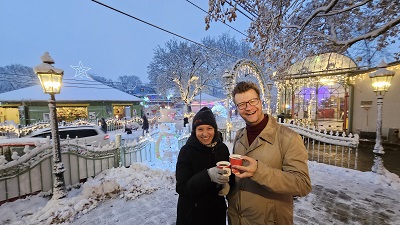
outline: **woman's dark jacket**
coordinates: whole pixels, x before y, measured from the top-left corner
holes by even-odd
[[[222,189],[220,186],[210,180],[207,169],[216,166],[217,161],[229,161],[229,152],[227,146],[219,140],[214,147],[208,147],[200,143],[193,133],[185,144],[180,150],[176,167],[176,190],[179,195],[177,210],[177,221],[176,225],[226,225],[226,210],[227,208],[224,196],[218,196],[218,192]]]

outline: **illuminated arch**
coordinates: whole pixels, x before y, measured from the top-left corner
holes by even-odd
[[[235,85],[238,78],[239,77],[243,74],[246,75],[244,76],[250,75],[254,76],[256,78],[260,88],[262,95],[264,103],[267,101],[265,93],[266,89],[263,72],[262,71],[259,65],[253,61],[248,59],[239,59],[233,66],[230,72],[233,76],[233,85]]]

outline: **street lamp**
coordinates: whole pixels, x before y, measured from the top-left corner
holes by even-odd
[[[51,98],[48,100],[48,104],[50,112],[50,117],[52,130],[53,148],[53,173],[55,176],[53,187],[53,199],[60,199],[66,197],[64,174],[65,169],[61,157],[60,141],[59,134],[57,117],[55,95],[60,93],[62,83],[62,79],[64,71],[60,69],[53,67],[54,61],[50,56],[48,52],[45,52],[41,57],[42,63],[34,67],[34,72],[37,74],[42,86],[44,93],[50,94]]]
[[[167,100],[168,107],[166,108],[170,108],[170,100],[172,96],[173,98],[173,94],[168,94],[167,97],[168,102]]]
[[[371,78],[373,90],[376,94],[377,98],[377,114],[376,137],[376,142],[373,151],[375,153],[374,164],[371,170],[376,173],[383,174],[384,170],[383,163],[381,156],[385,153],[382,144],[381,136],[382,132],[382,121],[383,101],[383,97],[388,90],[391,84],[391,81],[395,73],[394,71],[390,71],[386,69],[387,65],[383,59],[378,65],[378,70],[368,76]]]
[[[233,86],[233,75],[229,71],[225,70],[223,77],[223,78],[225,85],[225,93],[227,97],[226,99],[227,115],[226,126],[227,140],[231,141],[231,136],[230,131],[231,127],[230,114],[231,116],[230,103],[230,99]]]
[[[270,114],[271,114],[271,92],[273,84],[271,81],[268,81],[266,85],[267,89],[267,100],[268,98],[267,113]]]

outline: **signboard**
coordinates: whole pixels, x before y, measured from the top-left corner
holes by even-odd
[[[361,101],[361,108],[369,109],[372,105],[372,101]]]
[[[50,122],[50,113],[43,113],[43,121],[46,122]]]
[[[89,120],[95,120],[96,118],[96,113],[94,112],[89,112],[88,114]]]

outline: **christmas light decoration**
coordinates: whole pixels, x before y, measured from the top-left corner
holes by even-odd
[[[79,65],[77,66],[70,66],[76,71],[75,73],[75,77],[86,78],[90,78],[88,74],[86,72],[92,68],[86,67],[84,67],[81,61],[79,61]]]

